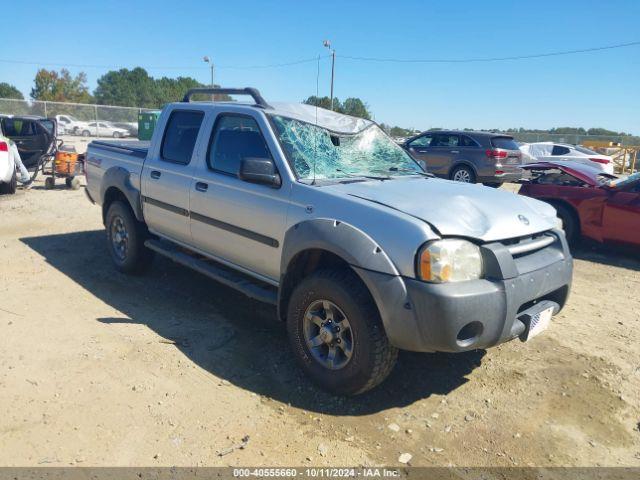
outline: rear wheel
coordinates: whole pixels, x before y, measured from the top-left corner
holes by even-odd
[[[8,183],[0,183],[0,194],[13,194],[16,192],[17,186],[17,173],[15,169],[14,170],[13,175]]]
[[[462,166],[455,167],[452,171],[450,175],[450,179],[456,181],[464,183],[475,183],[476,179],[475,172],[469,167],[464,165],[460,165]]]
[[[89,137],[91,134],[89,130],[83,130],[82,132],[82,136],[85,137]]]
[[[67,187],[73,190],[75,190],[79,189],[80,185],[80,180],[75,177],[65,178],[65,183]]]
[[[128,205],[119,201],[112,203],[107,212],[105,224],[106,228],[108,248],[116,268],[123,273],[141,273],[149,267],[153,258],[153,252],[145,247],[144,243],[148,236],[148,232],[145,225],[137,221]]]
[[[389,375],[397,359],[397,349],[390,344],[383,327],[377,308],[365,286],[351,270],[321,270],[304,279],[292,293],[288,306],[287,327],[290,341],[295,357],[307,375],[322,388],[338,395],[354,395],[365,392],[379,384]]]
[[[47,176],[45,180],[45,189],[49,190],[54,188],[55,186],[55,180],[53,176]]]

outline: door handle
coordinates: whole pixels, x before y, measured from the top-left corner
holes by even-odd
[[[208,189],[208,184],[203,182],[196,182],[195,187],[196,190],[202,192],[206,192]]]
[[[451,151],[450,152],[450,153],[457,154],[460,152],[457,150],[453,150]]]
[[[152,179],[159,179],[161,176],[161,172],[159,171],[154,170],[150,172],[150,175]]]

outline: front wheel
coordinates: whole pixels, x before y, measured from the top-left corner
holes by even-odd
[[[567,241],[571,246],[575,246],[579,242],[580,236],[580,223],[576,214],[567,206],[560,203],[555,203],[553,205],[556,209],[557,215],[561,220]]]
[[[457,167],[451,172],[450,179],[456,181],[464,183],[476,183],[476,178],[475,173],[470,167],[463,165]]]
[[[91,134],[92,133],[88,130],[84,130],[83,132],[82,130],[82,136],[85,137],[89,137]]]
[[[294,290],[289,301],[287,320],[287,329],[294,356],[307,375],[322,388],[338,395],[354,395],[362,393],[378,385],[388,376],[396,362],[398,350],[389,343],[376,306],[367,289],[357,276],[348,269],[318,271],[303,280]]]
[[[123,273],[141,273],[149,267],[153,258],[153,252],[145,247],[144,243],[148,236],[148,232],[145,225],[137,221],[128,205],[119,201],[112,203],[107,212],[105,224],[106,228],[108,249],[116,268]]]

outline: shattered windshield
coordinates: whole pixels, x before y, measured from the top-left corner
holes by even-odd
[[[422,171],[415,161],[386,135],[375,123],[356,134],[344,134],[336,133],[312,124],[289,118],[275,115],[272,117],[278,137],[293,168],[300,179],[333,179],[349,177],[366,177],[373,176],[384,179],[392,176],[421,174]]]

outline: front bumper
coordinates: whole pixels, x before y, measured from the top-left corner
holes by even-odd
[[[435,284],[398,276],[393,276],[356,268],[357,272],[369,288],[378,306],[387,335],[394,346],[405,350],[429,352],[438,351],[456,352],[489,347],[526,335],[528,320],[543,308],[554,307],[554,315],[562,308],[567,300],[572,278],[573,263],[563,233],[554,230],[555,242],[545,248],[526,255],[513,255],[509,253],[509,247],[500,243],[489,244],[482,247],[485,269],[485,279],[457,283]]]

